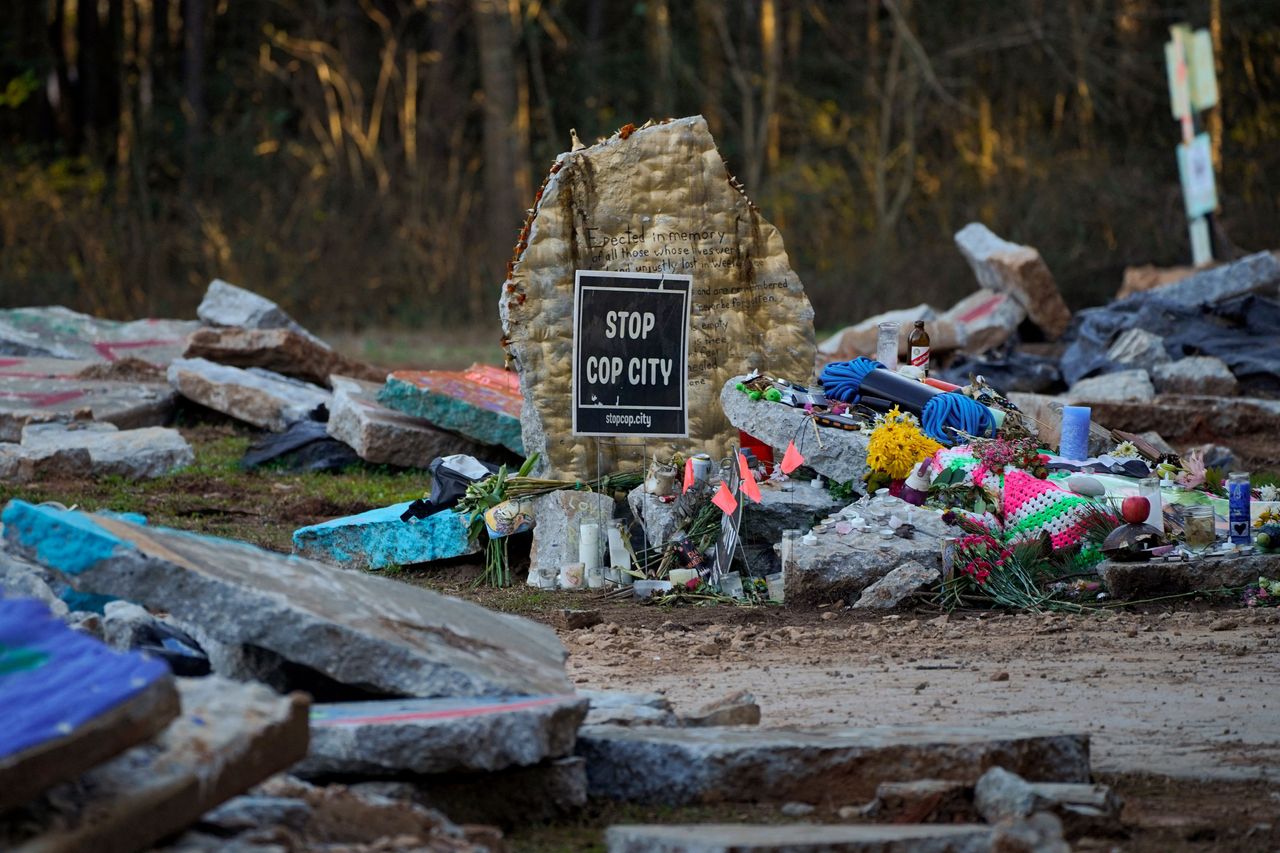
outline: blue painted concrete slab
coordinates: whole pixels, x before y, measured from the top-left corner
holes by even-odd
[[[302,556],[359,568],[381,569],[388,566],[427,562],[478,553],[478,546],[468,542],[466,520],[449,509],[411,522],[402,521],[400,517],[410,504],[406,502],[298,529],[293,534],[294,552]]]

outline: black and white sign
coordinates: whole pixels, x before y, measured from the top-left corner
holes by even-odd
[[[637,435],[655,437],[687,437],[687,398],[688,336],[692,280],[691,276],[578,270],[575,277],[573,380],[573,434],[587,436]]]

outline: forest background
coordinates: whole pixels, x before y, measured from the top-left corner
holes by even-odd
[[[927,301],[944,308],[974,288],[951,235],[970,220],[982,221],[1004,237],[1040,248],[1073,308],[1110,299],[1127,264],[1187,264],[1190,252],[1174,150],[1180,131],[1170,115],[1162,46],[1175,22],[1210,28],[1222,103],[1207,114],[1222,204],[1214,228],[1218,256],[1280,246],[1280,0],[847,0],[90,0],[9,0],[0,21],[0,307],[59,304],[109,317],[191,316],[209,280],[218,276],[274,298],[305,323],[328,331],[481,325],[497,334],[496,297],[526,206],[574,127],[586,143],[652,117],[704,114],[730,167],[781,234],[825,330],[885,309]]]

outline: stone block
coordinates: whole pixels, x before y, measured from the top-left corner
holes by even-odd
[[[687,727],[706,727],[752,725],[759,725],[761,718],[761,709],[752,693],[742,690],[738,690],[705,704],[689,715],[680,715],[679,720],[680,724]]]
[[[679,722],[669,701],[660,693],[629,693],[613,691],[585,691],[578,692],[589,699],[590,704],[585,724],[591,726],[608,725],[623,726],[638,725],[677,726]]]
[[[1065,398],[1074,404],[1150,402],[1155,397],[1155,390],[1145,369],[1132,369],[1082,379],[1071,386]]]
[[[973,806],[986,822],[996,824],[1026,819],[1039,812],[1049,812],[1061,821],[1062,831],[1068,838],[1077,838],[1087,834],[1106,835],[1115,834],[1121,827],[1120,819],[1122,803],[1108,786],[1077,783],[1029,783],[1018,775],[994,766],[980,778],[973,789]]]
[[[69,606],[58,597],[51,584],[54,579],[53,574],[49,569],[31,563],[5,550],[0,541],[0,597],[17,598],[34,598],[45,604],[53,615],[60,619],[65,619],[69,612]]]
[[[1027,313],[1021,304],[1011,295],[984,287],[964,298],[942,315],[942,322],[951,324],[960,330],[961,348],[967,352],[976,354],[986,352],[1002,345],[1016,332],[1019,325],[1026,319]]]
[[[863,728],[764,729],[743,727],[676,729],[657,727],[588,726],[579,731],[577,754],[586,759],[592,796],[634,802],[680,804],[722,802],[864,802],[870,800],[881,782],[918,778],[936,778],[974,783],[988,767],[1000,766],[1042,781],[1083,782],[1089,779],[1088,737],[1084,735],[1048,735],[1002,728],[998,730],[929,725]]]
[[[111,423],[82,422],[70,424],[53,423],[31,424],[23,429],[20,447],[23,454],[33,459],[47,459],[62,453],[86,452],[89,459],[87,474],[94,477],[117,476],[129,480],[151,479],[162,476],[194,463],[193,449],[176,429],[153,427],[121,431]]]
[[[6,816],[11,819],[0,826],[0,845],[6,849],[73,850],[143,850],[197,820],[205,812],[295,762],[305,754],[307,742],[307,698],[299,693],[281,698],[262,685],[241,685],[214,677],[179,681],[182,713],[154,742],[138,746],[84,774],[77,782],[52,789],[47,796]]]
[[[99,641],[65,626],[43,603],[32,599],[0,599],[0,649],[4,649],[3,701],[5,724],[0,732],[0,811],[35,799],[52,785],[73,779],[98,764],[156,735],[178,715],[179,705],[172,678],[164,664],[143,655],[114,653]],[[0,848],[9,849],[3,842],[4,831],[0,829]]]
[[[352,786],[355,791],[383,792],[447,814],[454,820],[468,824],[491,824],[505,829],[579,816],[588,799],[586,764],[582,757],[570,756],[527,767],[512,767],[491,773],[463,773],[413,777],[412,781],[363,782]]]
[[[896,567],[880,580],[864,589],[860,598],[852,605],[856,609],[888,610],[896,607],[913,594],[940,580],[942,574],[938,568],[924,566],[915,561],[909,561]]]
[[[735,387],[746,377],[736,376],[729,379],[722,388],[720,400],[725,415],[733,426],[753,436],[773,448],[778,458],[792,440],[806,459],[804,464],[824,476],[841,483],[861,480],[866,473],[867,434],[861,432],[818,427],[821,435],[821,447],[815,434],[813,422],[803,410],[767,401],[753,401]]]
[[[423,419],[439,428],[456,433],[481,444],[504,447],[518,454],[525,454],[521,433],[521,398],[515,375],[493,366],[474,365],[466,371],[395,371],[389,375],[377,399],[383,405],[406,414]]]
[[[634,516],[644,530],[647,541],[652,545],[664,544],[673,540],[680,525],[674,501],[661,501],[658,496],[647,493],[642,483],[628,494],[628,504]]]
[[[540,570],[547,569],[558,571],[565,564],[579,562],[579,530],[582,523],[598,523],[602,565],[608,563],[607,544],[608,540],[607,531],[614,514],[615,505],[611,496],[590,492],[562,489],[533,498],[531,502],[534,521],[530,554],[529,583],[533,583]]]
[[[187,336],[199,325],[192,321],[150,319],[122,322],[102,319],[79,313],[60,306],[0,310],[0,356],[40,357],[84,360],[103,363],[131,357],[162,368],[180,356]]]
[[[570,690],[564,670],[565,650],[550,628],[400,582],[255,548],[247,544],[161,528],[140,526],[116,518],[36,506],[12,500],[1,517],[8,546],[62,573],[78,589],[114,595],[166,612],[185,625],[197,625],[218,642],[261,649],[348,687],[376,695],[453,696],[555,694]]]
[[[354,569],[377,569],[453,558],[479,552],[478,544],[468,541],[467,523],[464,517],[448,509],[425,518],[402,522],[401,515],[412,502],[406,502],[297,529],[292,536],[294,554]]]
[[[991,853],[993,829],[979,825],[831,825],[809,824],[766,825],[750,824],[693,824],[689,825],[617,825],[607,828],[605,842],[609,853],[807,853],[830,853],[835,850],[844,853]]]
[[[122,429],[164,425],[172,412],[176,394],[164,379],[163,373],[149,365],[145,377],[134,371],[126,378],[114,379],[110,362],[104,374],[100,362],[51,358],[0,358],[0,442],[19,442],[23,428],[29,424],[90,419],[112,423]]]
[[[492,455],[485,446],[448,431],[439,429],[427,420],[382,406],[376,401],[380,386],[343,376],[333,375],[329,379],[333,394],[327,426],[328,434],[352,447],[363,460],[376,464],[386,464],[410,468],[427,468],[434,458],[458,454],[482,458]]]
[[[500,296],[499,309],[509,354],[520,374],[524,447],[528,453],[539,452],[549,471],[583,477],[596,468],[597,444],[592,438],[572,436],[570,413],[575,269],[691,274],[694,279],[689,334],[688,439],[650,442],[649,450],[664,459],[677,450],[725,456],[737,439],[716,398],[729,376],[755,367],[803,381],[812,372],[815,352],[813,310],[788,259],[781,235],[760,213],[726,169],[704,117],[696,116],[660,122],[559,157],[548,175]],[[617,463],[613,449],[605,447],[605,466]]]
[[[767,482],[760,484],[761,504],[747,500],[743,511],[740,535],[744,542],[775,545],[782,541],[782,532],[789,529],[806,531],[822,519],[841,509],[849,501],[836,498],[825,488],[811,488],[808,483],[792,481],[787,491],[780,484]]]
[[[1280,554],[1226,554],[1218,556],[1206,556],[1184,562],[1167,562],[1159,561],[1127,563],[1108,561],[1099,564],[1097,570],[1108,590],[1114,598],[1133,599],[1239,587],[1255,582],[1259,576],[1272,577],[1280,576]]]
[[[299,324],[274,302],[253,292],[216,278],[209,285],[197,311],[197,316],[204,325],[219,327],[229,327],[255,330],[280,329],[292,331],[313,341],[323,347],[328,347]]]
[[[200,328],[190,335],[183,355],[187,358],[203,358],[213,362],[244,368],[256,367],[319,385],[327,385],[331,374],[340,374],[376,382],[385,381],[386,371],[342,355],[311,336],[290,329]]]
[[[292,772],[304,778],[335,776],[393,776],[404,773],[423,775],[471,771],[489,772],[517,766],[528,766],[572,754],[577,732],[587,713],[588,699],[572,695],[515,697],[505,700],[483,697],[472,699],[397,699],[368,702],[320,704],[313,707],[311,715],[311,743],[308,755]]]
[[[1190,306],[1211,304],[1251,293],[1275,294],[1280,288],[1280,262],[1272,252],[1264,251],[1248,256],[1232,263],[1206,270],[1154,289],[1151,293],[1179,305]]]
[[[1173,362],[1154,366],[1149,372],[1156,391],[1162,394],[1197,395],[1207,395],[1225,397],[1235,396],[1239,391],[1238,381],[1222,360],[1208,356],[1192,356]]]
[[[258,369],[246,369],[216,364],[204,359],[179,359],[170,364],[167,375],[170,383],[181,395],[195,402],[260,428],[274,432],[282,432],[292,423],[306,419],[319,405],[330,405],[330,394],[320,387]]]
[[[1166,350],[1163,338],[1140,328],[1131,328],[1120,333],[1107,352],[1106,358],[1119,364],[1132,367],[1150,372],[1155,366],[1169,363],[1171,359]]]
[[[900,566],[914,562],[924,571],[932,570],[940,572],[942,539],[955,535],[955,530],[941,521],[941,512],[917,507],[912,513],[913,535],[908,539],[897,535],[884,539],[875,530],[841,535],[831,529],[815,535],[817,541],[811,545],[799,540],[794,547],[791,562],[784,568],[787,601],[830,601],[837,598],[850,598],[862,592]],[[907,504],[903,503],[901,513],[905,517]]]
[[[1052,274],[1036,249],[1003,240],[980,223],[970,223],[955,234],[955,242],[973,270],[981,287],[1011,295],[1050,339],[1057,339],[1066,329],[1072,316],[1062,298]]]

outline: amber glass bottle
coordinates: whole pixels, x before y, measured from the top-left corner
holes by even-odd
[[[911,365],[919,368],[927,375],[929,370],[930,354],[930,338],[924,327],[924,320],[916,320],[908,339]]]

